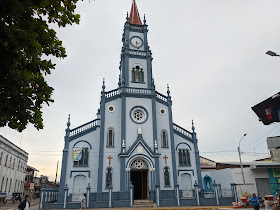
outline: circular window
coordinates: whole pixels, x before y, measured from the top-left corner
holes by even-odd
[[[166,110],[164,109],[160,109],[160,113],[163,115],[167,114],[166,113]]]
[[[115,111],[115,107],[113,106],[109,106],[108,109],[109,112],[114,112]]]
[[[136,107],[131,110],[131,114],[130,115],[132,120],[136,123],[140,124],[146,122],[148,115],[146,109],[142,107]]]

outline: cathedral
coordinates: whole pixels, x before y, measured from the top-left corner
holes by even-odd
[[[157,206],[164,206],[177,205],[179,198],[195,198],[195,185],[203,191],[199,154],[195,129],[192,123],[192,131],[188,131],[173,122],[172,109],[172,100],[168,86],[166,94],[157,92],[155,88],[152,64],[152,54],[148,42],[148,28],[145,17],[141,20],[135,0],[133,0],[130,13],[126,18],[122,36],[122,43],[119,80],[117,89],[107,91],[103,80],[100,105],[95,119],[76,128],[70,128],[70,115],[67,125],[61,172],[60,187],[58,197],[59,202],[67,201],[72,208],[86,196],[88,207],[109,207],[115,207],[120,206],[127,207],[137,200],[147,200],[155,202]],[[81,207],[77,204],[76,209]]]

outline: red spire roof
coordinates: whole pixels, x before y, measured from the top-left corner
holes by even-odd
[[[129,21],[131,24],[142,25],[142,24],[139,14],[137,6],[135,0],[133,0],[131,9]]]

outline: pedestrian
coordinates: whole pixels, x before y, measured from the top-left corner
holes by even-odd
[[[276,190],[275,195],[276,193],[276,198],[279,198],[279,190]]]
[[[84,209],[86,209],[86,194],[84,194],[81,204],[81,208]]]
[[[252,199],[251,197],[251,201],[253,204],[254,210],[259,210],[259,202],[258,198],[257,198],[255,193],[254,192]]]
[[[19,210],[29,210],[30,208],[30,202],[28,201],[29,199],[29,195],[26,195],[25,198],[25,200],[21,202],[19,206],[18,207]]]
[[[271,203],[267,198],[266,196],[265,198],[264,205],[266,210],[267,210],[271,209]]]
[[[264,203],[263,202],[263,201],[262,197],[259,193],[257,197],[258,199],[260,204]]]

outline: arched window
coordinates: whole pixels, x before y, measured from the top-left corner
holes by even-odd
[[[4,188],[4,176],[2,179],[1,186],[0,190],[3,192],[4,191],[3,186]]]
[[[135,82],[135,68],[132,68],[132,81]]]
[[[167,148],[168,146],[168,137],[166,129],[165,131],[164,129],[161,133],[162,147]]]
[[[6,182],[5,191],[3,192],[7,192],[8,183],[8,179],[7,177]]]
[[[5,166],[7,167],[8,156],[7,154],[5,162]]]
[[[17,192],[17,179],[15,182],[14,192]]]
[[[107,168],[106,171],[106,188],[110,186],[111,183],[112,185],[112,168]]]
[[[179,160],[179,165],[182,166],[188,166],[192,165],[190,163],[190,154],[188,149],[180,149],[178,150]]]
[[[9,191],[8,191],[10,194],[11,190],[12,178],[11,180],[10,178]]]
[[[18,166],[18,171],[20,167],[20,161],[19,159]]]
[[[12,157],[10,157],[10,161],[9,168],[12,168]]]
[[[139,68],[141,67],[137,65],[138,66],[133,67],[132,70],[132,82],[143,83],[144,83],[144,72],[143,68]]]
[[[107,132],[107,147],[113,147],[114,145],[114,129],[113,128],[109,128]]]
[[[0,157],[0,165],[2,165],[2,162],[3,152],[1,152]],[[0,187],[0,189],[1,189],[1,188]]]
[[[170,182],[169,173],[170,169],[169,171],[169,167],[164,167],[164,180],[165,186],[170,186]]]
[[[15,168],[15,160],[14,158],[12,170],[13,169]]]
[[[87,147],[75,147],[77,148],[73,148],[73,155],[74,163],[74,167],[88,167],[89,150]]]

